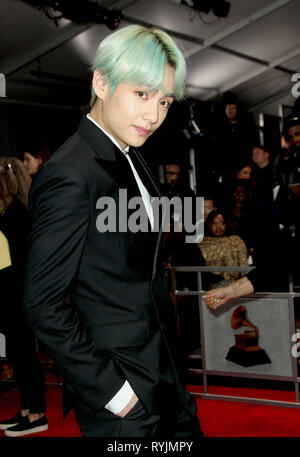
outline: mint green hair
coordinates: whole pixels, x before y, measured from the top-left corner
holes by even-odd
[[[111,34],[102,41],[98,47],[92,67],[92,71],[99,70],[104,78],[108,80],[112,94],[119,83],[141,86],[146,86],[153,90],[157,90],[160,88],[166,93],[163,84],[165,66],[168,64],[175,69],[173,96],[178,100],[182,99],[184,95],[184,89],[186,74],[186,65],[185,60],[181,52],[171,37],[166,33],[159,29],[151,29],[137,25],[130,25]],[[92,87],[91,107],[93,105],[97,97]]]

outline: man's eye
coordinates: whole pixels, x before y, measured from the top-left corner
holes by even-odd
[[[139,97],[143,99],[146,99],[147,97],[147,93],[142,91],[138,91],[136,92],[138,96]]]
[[[171,106],[171,102],[166,100],[165,100],[161,102],[162,106],[166,108],[169,108]]]

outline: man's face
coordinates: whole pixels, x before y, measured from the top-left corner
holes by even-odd
[[[173,186],[177,185],[180,171],[180,167],[178,165],[174,164],[170,164],[166,165],[165,175],[165,179],[166,183],[173,187]]]
[[[235,120],[237,116],[237,108],[236,104],[227,104],[225,110],[226,115],[229,120]]]
[[[261,168],[268,164],[269,160],[269,153],[258,147],[254,147],[252,151],[252,159],[255,164]]]
[[[233,194],[237,203],[241,204],[242,203],[246,200],[247,196],[247,194],[246,190],[244,186],[237,186],[235,189],[234,194]]]
[[[287,132],[287,139],[291,146],[293,146],[300,149],[300,125],[297,125],[290,127]]]
[[[143,145],[147,139],[163,122],[173,101],[173,97],[165,95],[160,89],[156,91],[150,91],[149,87],[136,86],[120,83],[111,96],[109,83],[102,80],[100,72],[95,71],[93,82],[95,93],[102,102],[95,112],[94,119],[110,134],[111,134],[123,149],[129,146],[139,147]],[[164,80],[164,86],[168,93],[173,93],[174,77],[174,70],[171,66],[167,65],[165,69]]]

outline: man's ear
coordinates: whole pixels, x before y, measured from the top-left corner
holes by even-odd
[[[93,86],[94,91],[97,97],[102,100],[105,95],[108,88],[108,81],[104,78],[99,70],[95,70],[93,76],[92,84]]]

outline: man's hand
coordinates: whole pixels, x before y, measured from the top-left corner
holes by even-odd
[[[119,413],[115,414],[121,417],[125,417],[130,411],[138,401],[139,400],[136,394],[134,393],[131,398],[131,399],[127,405],[126,405]]]

